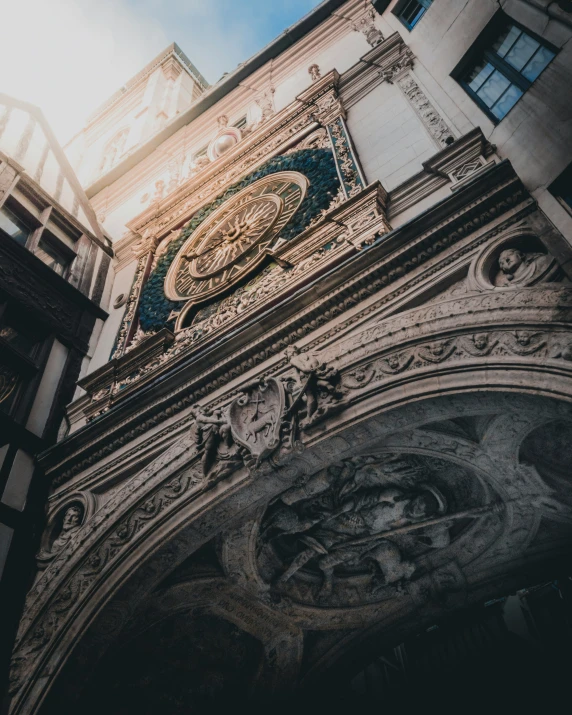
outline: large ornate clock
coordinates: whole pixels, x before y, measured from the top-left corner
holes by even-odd
[[[172,263],[165,280],[165,295],[171,300],[186,300],[193,304],[201,303],[223,292],[255,268],[263,259],[281,231],[299,207],[306,193],[308,181],[303,174],[296,172],[278,172],[253,183],[229,199],[200,224],[183,245]]]

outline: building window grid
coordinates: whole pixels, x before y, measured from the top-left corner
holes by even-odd
[[[407,0],[406,2],[401,4],[397,15],[401,22],[406,26],[408,30],[412,30],[422,17],[430,6],[433,0]]]
[[[50,233],[40,221],[32,218],[28,218],[27,213],[20,205],[12,201],[9,206],[6,202],[0,209],[0,235],[7,235],[12,240],[27,248],[38,258],[60,276],[66,279],[71,265],[76,256],[75,252],[67,246],[59,239]]]
[[[485,29],[485,41],[477,40],[476,56],[480,59],[473,62],[460,78],[462,86],[495,122],[501,121],[523,95],[556,55],[556,49],[548,46],[505,16],[502,27],[495,23],[497,30],[493,39]]]

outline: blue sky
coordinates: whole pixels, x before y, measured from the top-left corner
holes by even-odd
[[[322,0],[211,0],[207,2],[192,0],[129,0],[128,4],[137,12],[142,12],[159,20],[167,36],[179,45],[211,84],[217,81],[223,73],[231,70],[256,52],[314,8]]]
[[[232,70],[319,4],[319,0],[171,0],[15,0],[2,12],[2,23],[6,31],[0,43],[0,90],[41,107],[60,140],[64,143],[81,128],[87,116],[171,42],[176,42],[211,84],[224,73]]]

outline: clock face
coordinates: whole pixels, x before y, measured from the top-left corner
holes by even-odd
[[[172,300],[188,300],[194,304],[201,303],[226,290],[258,265],[263,259],[280,232],[296,211],[305,196],[308,183],[307,178],[297,172],[279,172],[255,182],[228,200],[205,220],[185,242],[171,265],[165,281],[165,295]]]

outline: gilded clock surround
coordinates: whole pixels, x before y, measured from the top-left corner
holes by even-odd
[[[190,307],[204,302],[218,295],[233,285],[262,262],[283,228],[293,216],[305,197],[309,182],[303,174],[293,171],[275,173],[256,181],[225,202],[202,223],[189,237],[181,247],[167,274],[165,281],[165,295],[171,300],[188,300],[183,313]]]

